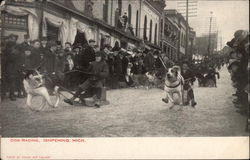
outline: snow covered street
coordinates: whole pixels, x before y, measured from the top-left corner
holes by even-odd
[[[98,109],[90,107],[76,106],[70,106],[62,101],[58,108],[43,112],[34,112],[25,107],[25,99],[20,99],[15,102],[7,100],[3,101],[1,107],[2,111],[1,116],[4,120],[2,123],[2,137],[44,137],[65,137],[69,136],[76,137],[139,137],[196,136],[245,136],[249,134],[245,131],[246,122],[246,118],[238,113],[232,102],[232,94],[235,90],[232,88],[229,73],[225,67],[220,71],[221,77],[217,82],[218,88],[198,88],[196,83],[194,88],[195,96],[198,104],[195,109],[190,106],[184,106],[184,110],[179,111],[179,105],[170,111],[169,104],[162,103],[161,98],[166,95],[161,89],[137,89],[131,88],[112,90],[107,91],[107,98],[111,103]]]

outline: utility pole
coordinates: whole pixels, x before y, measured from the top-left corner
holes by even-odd
[[[211,41],[211,30],[212,16],[213,12],[211,10],[210,15],[211,13],[210,21],[209,30],[209,34],[208,47],[208,55],[210,55]]]
[[[186,30],[186,42],[185,55],[188,56],[189,56],[188,54],[188,50],[189,46],[188,48],[189,42],[188,44],[189,40],[189,25],[188,21],[189,7],[189,0],[186,0],[186,23],[187,21]]]

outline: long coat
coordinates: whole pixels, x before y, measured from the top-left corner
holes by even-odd
[[[95,52],[93,48],[89,46],[84,50],[82,62],[82,64],[84,67],[88,67],[90,63],[91,62],[95,61]]]
[[[107,63],[105,61],[97,62],[95,61],[91,63],[88,69],[88,71],[95,74],[95,76],[93,76],[89,79],[94,83],[92,83],[92,87],[97,87],[95,88],[103,87],[104,83],[104,79],[109,75],[109,71]]]
[[[154,58],[152,54],[148,53],[145,57],[143,61],[144,66],[146,71],[148,72],[154,70],[155,66],[154,68],[155,61],[154,63]]]
[[[38,68],[41,64],[41,50],[38,48],[34,48],[31,50],[30,61],[30,65],[32,69],[34,69]]]
[[[47,50],[47,52],[45,52],[44,57],[44,63],[45,69],[47,72],[48,73],[53,73],[55,70],[55,52],[54,54],[51,50]]]

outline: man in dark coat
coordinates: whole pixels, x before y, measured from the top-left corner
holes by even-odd
[[[117,80],[119,81],[123,81],[124,79],[124,77],[122,73],[122,60],[124,55],[122,54],[124,54],[123,51],[119,51],[118,53],[119,54],[115,56],[114,59],[114,74]]]
[[[45,70],[45,56],[49,51],[48,44],[47,46],[48,42],[46,37],[42,37],[41,40],[41,46],[40,48],[41,52],[41,56],[40,54],[41,58],[41,71],[44,72]]]
[[[16,84],[18,69],[18,56],[19,52],[18,54],[18,49],[16,45],[12,46],[9,50],[8,56],[6,62],[6,72],[8,76],[7,77],[7,81],[9,84],[9,97],[11,101],[15,101],[16,100],[15,97],[14,93],[16,88]]]
[[[125,55],[123,55],[122,62],[122,74],[125,76],[127,72],[127,68],[128,66],[129,60],[126,55],[127,53],[124,53]]]
[[[7,40],[5,47],[3,51],[4,55],[3,53],[2,68],[2,79],[4,87],[3,88],[2,92],[3,97],[6,91],[7,92],[8,89],[10,92],[9,98],[12,100],[15,100],[14,94],[15,88],[15,81],[17,72],[17,65],[16,67],[18,54],[17,44],[16,42],[18,38],[18,36],[13,34],[10,34]]]
[[[65,63],[65,59],[64,52],[62,49],[60,53],[59,51],[56,55],[55,60],[55,67],[54,65],[55,74],[57,78],[59,83],[62,84],[64,80],[64,75]]]
[[[56,44],[55,42],[51,42],[49,43],[48,44],[48,49],[50,50],[46,50],[44,57],[44,61],[45,71],[49,74],[53,73],[55,70],[55,64],[56,48]]]
[[[94,52],[95,41],[91,39],[90,41],[89,39],[89,47],[88,45],[84,51],[83,58],[83,62],[82,62],[84,67],[87,69],[89,66],[91,62],[95,61],[95,50]]]
[[[80,97],[82,92],[84,91],[92,94],[91,95],[91,96],[96,95],[99,101],[101,97],[101,90],[100,90],[104,85],[104,81],[106,77],[107,77],[109,73],[108,70],[108,66],[104,60],[103,61],[101,56],[103,55],[102,51],[100,51],[95,54],[95,56],[96,60],[90,64],[89,68],[87,70],[90,74],[88,79],[83,83],[80,85],[75,94],[71,99],[66,99],[64,100],[65,102],[70,104],[73,105],[73,101],[77,98]],[[97,102],[96,107],[99,107],[100,104],[99,105]],[[84,100],[82,99],[81,99],[82,101]]]
[[[32,69],[36,69],[36,68],[40,67],[41,63],[41,55],[42,53],[40,49],[40,42],[38,40],[34,40],[33,42],[33,46],[31,51],[30,60],[31,67]]]
[[[145,57],[143,61],[145,69],[147,72],[153,71],[155,67],[154,64],[155,64],[154,60],[153,51],[149,51]]]

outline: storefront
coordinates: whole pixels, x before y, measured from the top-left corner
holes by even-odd
[[[11,34],[15,34],[18,35],[18,39],[17,42],[19,43],[23,41],[24,37],[24,35],[29,35],[30,39],[33,40],[37,39],[39,34],[39,25],[38,16],[35,10],[36,9],[23,7],[15,6],[6,6],[4,10],[3,12],[2,10],[3,15],[2,15],[4,18],[2,20],[4,30],[3,35],[5,37]]]

